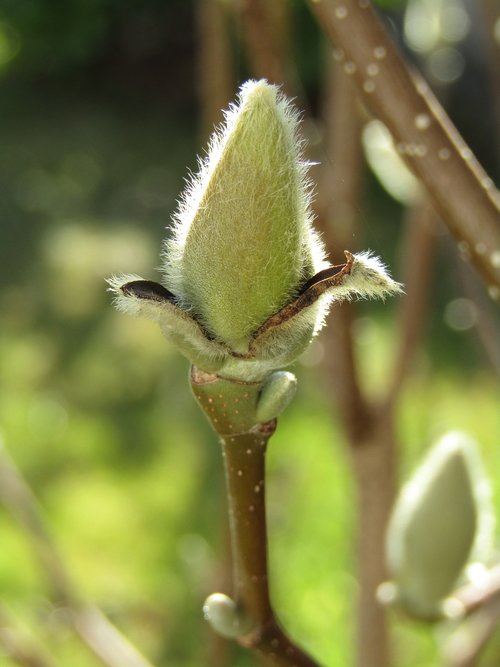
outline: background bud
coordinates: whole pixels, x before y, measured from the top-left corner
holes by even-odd
[[[470,556],[478,531],[483,509],[485,481],[473,442],[463,434],[451,433],[444,437],[431,451],[409,482],[403,487],[394,509],[388,532],[387,543],[387,554],[389,571],[397,586],[399,602],[412,614],[419,617],[431,619],[439,616],[441,601],[450,594]]]

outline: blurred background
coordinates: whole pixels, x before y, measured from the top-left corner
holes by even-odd
[[[115,312],[104,279],[122,271],[158,281],[161,245],[189,169],[194,170],[219,107],[233,100],[239,84],[258,72],[259,45],[252,44],[247,2],[131,0],[0,0],[0,431],[5,450],[33,491],[78,595],[96,604],[157,667],[251,666],[253,658],[213,637],[200,612],[206,595],[227,585],[229,572],[222,467],[217,441],[190,396],[187,363],[162,337],[156,325]],[[270,444],[268,492],[272,589],[278,613],[291,633],[326,665],[339,667],[352,664],[356,581],[354,533],[356,506],[347,442],[332,388],[330,339],[321,335],[294,368],[300,388]],[[431,442],[450,429],[466,430],[478,443],[500,508],[498,308],[439,222],[435,220],[424,311],[413,362],[398,393],[395,424],[398,437],[400,478],[405,478]],[[397,0],[378,4],[407,58],[418,65],[493,181],[499,182],[500,110],[500,22],[496,0]],[[66,602],[57,592],[31,536],[8,506],[12,499],[5,490],[0,522],[0,635],[47,656],[47,664],[86,667],[101,664],[70,627]],[[383,257],[401,282],[413,249],[403,242],[405,222],[420,188],[397,162],[383,129],[361,111],[364,152],[372,169],[363,166],[355,231],[349,231],[350,249],[370,248]],[[286,89],[297,97],[312,158],[332,168],[341,181],[344,165],[325,149],[325,84],[331,59],[322,36],[304,2],[282,2],[275,41],[286,55]],[[394,367],[403,297],[384,304],[356,303],[350,329],[364,391],[375,400]],[[434,630],[394,619],[394,644],[399,667],[433,664],[436,639]],[[0,665],[29,664],[7,656],[9,643],[1,639]],[[220,65],[211,71],[210,52]],[[344,247],[331,248],[335,261]]]

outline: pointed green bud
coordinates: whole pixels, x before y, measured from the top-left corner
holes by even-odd
[[[481,539],[481,526],[484,516],[487,524],[490,519],[489,512],[485,507],[485,488],[488,484],[483,475],[474,443],[465,435],[458,433],[449,433],[430,452],[421,466],[402,490],[394,508],[387,535],[387,549],[388,569],[398,589],[398,602],[412,615],[430,620],[439,617],[443,600],[449,595],[464,569],[471,555],[474,543]]]
[[[352,254],[346,250],[346,264],[331,267],[323,261],[323,247],[311,225],[310,189],[298,134],[298,115],[279,90],[265,81],[250,81],[242,86],[238,103],[228,111],[224,126],[214,135],[198,175],[192,178],[176,214],[173,235],[164,248],[164,285],[130,276],[112,279],[110,283],[118,308],[123,311],[143,315],[158,322],[163,332],[194,365],[207,372],[216,372],[226,378],[259,383],[273,371],[294,361],[304,350],[322,325],[329,304],[333,301],[364,297],[380,298],[401,292],[401,286],[390,278],[383,264],[370,253]]]
[[[261,390],[258,400],[256,411],[257,420],[261,423],[265,423],[279,416],[288,405],[295,394],[297,382],[296,378],[292,373],[284,371],[275,371],[266,380]]]
[[[309,202],[309,190],[297,135],[297,114],[276,87],[264,81],[249,81],[242,87],[238,104],[227,113],[225,126],[213,138],[199,174],[191,182],[178,211],[174,238],[167,243],[165,255],[165,284],[178,298],[182,306],[191,310],[211,335],[225,342],[235,351],[246,352],[251,335],[266,319],[279,310],[298,293],[300,287],[322,267],[323,250],[312,230]]]

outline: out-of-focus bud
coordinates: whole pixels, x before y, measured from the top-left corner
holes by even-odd
[[[251,630],[252,624],[249,618],[240,610],[232,599],[226,595],[221,593],[214,593],[207,598],[204,604],[203,611],[205,620],[207,620],[215,631],[222,636],[231,639],[237,638],[245,635]]]
[[[451,592],[461,575],[476,545],[485,544],[484,532],[492,529],[487,479],[484,476],[474,442],[463,433],[449,433],[429,453],[421,466],[402,490],[394,508],[387,535],[387,556],[389,573],[396,587],[398,603],[411,615],[432,621],[441,615],[443,601]]]

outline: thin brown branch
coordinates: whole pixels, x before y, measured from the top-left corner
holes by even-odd
[[[328,53],[324,86],[324,99],[322,107],[322,117],[324,136],[316,209],[319,227],[325,240],[329,253],[347,248],[356,247],[359,230],[359,204],[362,192],[363,156],[360,137],[362,125],[361,105],[355,88],[350,80],[344,76],[340,65],[333,60]]]
[[[477,276],[468,263],[459,257],[455,257],[455,264],[457,268],[458,288],[462,290],[465,297],[471,301],[474,305],[476,316],[473,332],[477,335],[477,341],[484,355],[485,360],[493,372],[500,376],[500,347],[498,343],[500,339],[500,322],[498,318],[495,305],[485,296]]]
[[[402,262],[406,268],[403,277],[406,296],[400,303],[398,328],[398,345],[393,366],[393,375],[385,399],[385,409],[392,409],[406,379],[419,342],[422,336],[424,322],[430,296],[429,289],[431,281],[432,261],[436,235],[437,217],[432,206],[427,197],[423,198],[409,209],[406,227],[406,235],[402,251]]]
[[[238,5],[242,27],[242,33],[250,69],[254,77],[265,78],[271,83],[282,84],[288,92],[287,84],[289,80],[288,63],[289,36],[288,19],[289,4],[283,0],[274,0],[270,3],[266,0],[242,0]]]
[[[327,363],[325,369],[337,403],[348,440],[358,500],[356,533],[357,551],[357,576],[359,584],[356,630],[356,664],[362,667],[385,667],[389,666],[389,641],[386,612],[376,601],[375,591],[385,577],[384,554],[384,533],[393,498],[395,457],[394,436],[390,412],[383,415],[376,411],[364,392],[360,381],[352,332],[356,308],[356,304],[344,304],[333,310],[328,327],[323,335],[327,349]],[[361,129],[361,111],[358,96],[352,82],[344,76],[339,65],[329,58],[324,109],[325,158],[320,183],[318,215],[330,251],[337,246],[350,246],[358,231],[362,184],[363,162],[360,137]]]
[[[482,607],[463,623],[448,642],[444,652],[444,661],[445,667],[475,667],[480,663],[481,657],[489,642],[497,632],[500,620],[500,601],[498,599]],[[484,664],[497,665],[499,661],[498,650],[495,656],[490,656]]]
[[[449,640],[445,648],[445,663],[447,667],[473,667],[478,664],[477,659],[499,627],[500,619],[500,565],[489,570],[481,583],[467,584],[454,593],[452,597],[453,604],[465,619]]]
[[[270,599],[268,573],[267,530],[265,500],[265,456],[267,444],[276,427],[276,420],[263,424],[258,423],[254,416],[261,383],[232,382],[193,367],[191,376],[193,393],[220,438],[224,460],[226,479],[233,568],[233,600],[242,619],[243,630],[235,637],[240,644],[258,654],[265,663],[275,667],[319,667],[317,663],[292,641],[281,628],[275,616]]]
[[[82,602],[72,582],[62,558],[45,524],[38,502],[31,489],[9,456],[2,442],[0,442],[0,501],[9,509],[32,544],[41,568],[53,591],[52,595],[56,604],[67,606],[75,632],[105,667],[153,667],[137,650],[105,617],[99,610]]]
[[[0,653],[6,656],[16,664],[22,667],[55,667],[55,663],[45,650],[40,647],[34,642],[32,637],[27,637],[25,632],[21,632],[15,625],[15,623],[8,612],[4,608],[0,608]]]
[[[410,72],[396,46],[368,0],[308,0],[311,8],[335,48],[334,55],[342,62],[344,71],[356,84],[365,104],[389,128],[399,152],[426,188],[435,207],[463,249],[469,253],[472,261],[485,281],[492,298],[500,299],[500,222],[498,194],[491,179],[486,174],[447,116],[423,79],[415,72]]]
[[[232,543],[233,565],[234,599],[256,623],[252,632],[239,640],[243,645],[257,652],[269,665],[280,666],[313,667],[317,664],[288,638],[278,624],[273,612],[269,595],[267,552],[267,534],[265,510],[265,452],[268,439],[273,432],[265,429],[221,439],[223,449],[227,484]]]
[[[232,98],[234,85],[234,76],[229,36],[229,19],[226,3],[221,0],[198,0],[197,5],[198,50],[197,67],[197,77],[201,114],[201,124],[203,136],[208,137],[214,126],[222,121],[222,109],[227,108],[228,102]]]
[[[500,566],[496,566],[488,571],[485,575],[484,579],[480,584],[476,583],[468,584],[457,590],[452,596],[454,600],[458,601],[463,614],[468,615],[474,612],[483,606],[495,600],[500,601]]]
[[[144,658],[125,636],[121,634],[118,630],[104,615],[98,608],[90,605],[87,605],[71,609],[71,616],[75,630],[85,643],[106,667],[152,667],[151,663]]]
[[[71,605],[75,604],[76,600],[63,561],[51,536],[45,525],[38,502],[29,486],[10,457],[2,442],[0,440],[0,501],[6,506],[30,541],[41,568],[47,579],[52,589],[52,597],[56,603]]]
[[[318,186],[318,195],[316,207],[318,225],[326,242],[330,255],[345,247],[351,247],[359,226],[359,207],[363,166],[363,161],[360,137],[361,125],[359,101],[352,83],[343,75],[338,66],[330,57],[327,62],[323,111],[324,139],[324,153]],[[345,303],[339,308],[333,309],[323,336],[328,349],[328,359],[327,370],[350,442],[359,442],[370,423],[370,410],[362,393],[352,335],[355,308],[353,304]]]
[[[397,447],[393,414],[389,412],[378,415],[374,420],[371,432],[367,433],[363,442],[354,447],[350,447],[350,453],[355,472],[358,501],[357,513],[359,517],[356,529],[357,535],[358,575],[359,585],[356,666],[361,667],[388,667],[391,663],[386,611],[382,609],[376,598],[377,587],[387,578],[385,559],[385,539],[386,529],[394,499],[396,479]]]
[[[494,33],[497,22],[500,18],[499,5],[497,0],[480,0],[479,5],[479,9],[482,16],[481,28],[483,33],[483,42],[486,54],[486,65],[489,78],[494,111],[493,113],[494,123],[493,129],[495,134],[496,146],[497,167],[500,168],[500,43]]]

